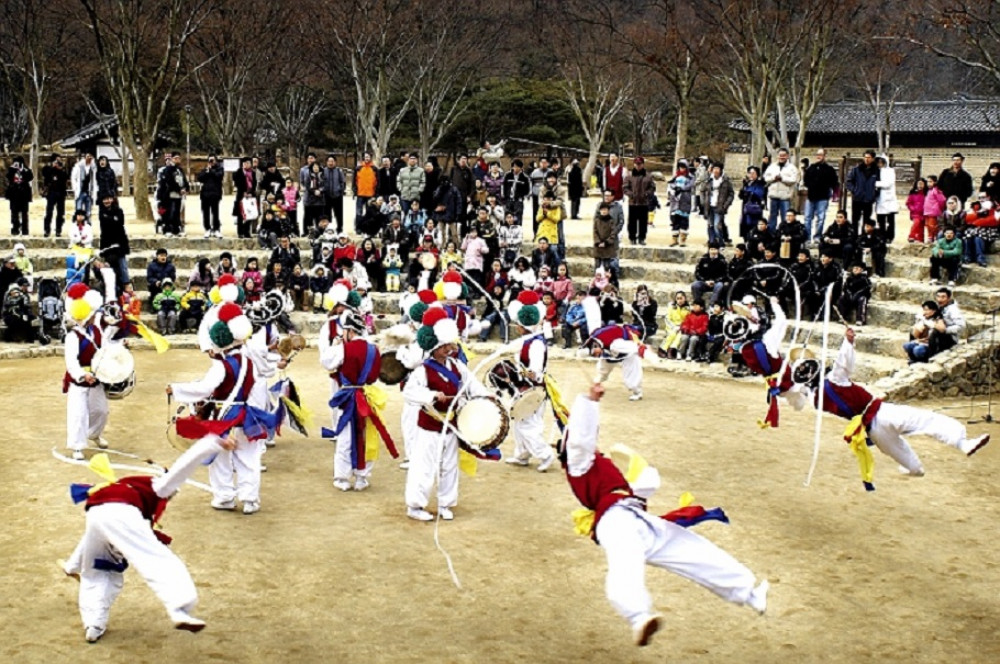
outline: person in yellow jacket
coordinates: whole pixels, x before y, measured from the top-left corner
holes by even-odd
[[[675,293],[674,300],[667,309],[665,318],[666,336],[657,351],[658,356],[662,358],[676,358],[681,338],[680,327],[690,310],[686,294],[682,290]]]
[[[189,290],[181,297],[180,304],[181,310],[179,315],[180,329],[183,331],[191,329],[197,329],[200,325],[202,318],[209,305],[209,301],[200,284],[195,282],[189,283]]]
[[[534,239],[535,243],[541,238],[547,238],[550,242],[559,238],[559,228],[564,217],[564,211],[562,206],[556,201],[553,192],[546,191],[543,198],[543,202],[537,213],[536,220],[538,223]]]

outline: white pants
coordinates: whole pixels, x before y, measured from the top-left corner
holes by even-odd
[[[627,355],[621,362],[609,362],[604,358],[598,359],[598,380],[603,383],[607,380],[616,364],[621,366],[622,370],[625,387],[634,394],[641,393],[643,373],[642,364],[642,358],[637,354]]]
[[[70,383],[67,394],[67,448],[75,450],[82,450],[87,447],[87,439],[98,439],[103,432],[107,423],[109,408],[104,387],[100,384],[93,387],[84,387]]]
[[[336,437],[333,475],[335,481],[349,481],[352,477],[363,478],[367,479],[371,474],[374,462],[367,462],[365,469],[356,469],[352,468],[351,452],[354,445],[352,425],[347,425]],[[339,415],[340,410],[334,411]]]
[[[947,445],[958,449],[967,436],[966,428],[958,421],[950,417],[928,410],[893,403],[883,402],[870,427],[870,436],[878,449],[912,472],[923,469],[918,457],[904,437],[908,435],[928,435]]]
[[[409,459],[411,455],[412,442],[416,435],[418,418],[420,407],[404,400],[401,415],[401,422],[402,436],[404,448],[404,458]]]
[[[261,460],[265,447],[263,440],[248,441],[241,428],[233,428],[228,435],[228,439],[237,443],[233,451],[220,449],[209,467],[209,477],[214,499],[220,502],[227,502],[238,498],[242,502],[260,502]]]
[[[596,533],[601,546],[605,549],[608,565],[606,581],[606,594],[613,607],[635,628],[653,612],[653,605],[644,580],[646,564],[666,569],[695,582],[730,602],[744,605],[749,599],[755,583],[753,572],[710,541],[686,529],[635,508],[618,503],[609,508],[598,523]]]
[[[185,564],[165,545],[156,539],[150,525],[136,507],[122,503],[109,503],[90,508],[86,513],[86,531],[66,566],[66,571],[80,573],[79,608],[84,627],[106,628],[111,607],[123,587],[123,574],[113,571],[94,569],[94,561],[99,558],[119,562],[124,558],[143,578],[172,616],[176,612],[191,612],[197,603],[197,592]]]
[[[407,506],[413,508],[426,509],[435,480],[438,482],[437,507],[453,507],[457,504],[458,494],[458,443],[454,434],[443,434],[417,428],[411,442],[409,453],[410,464],[407,473],[405,492],[405,501]]]
[[[513,453],[514,457],[526,461],[530,456],[543,461],[554,454],[551,446],[547,445],[544,439],[544,414],[547,403],[543,403],[536,411],[526,418],[514,421],[513,428],[515,445]]]

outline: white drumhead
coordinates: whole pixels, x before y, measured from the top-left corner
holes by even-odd
[[[459,409],[456,422],[457,429],[468,442],[476,445],[480,445],[490,442],[503,427],[504,419],[504,414],[496,403],[486,398],[475,398],[470,400]]]
[[[109,342],[96,351],[92,363],[92,370],[94,375],[100,382],[108,384],[120,383],[128,380],[134,371],[134,359],[130,352],[120,343]]]
[[[524,391],[515,397],[511,405],[511,417],[514,419],[524,419],[533,415],[544,402],[546,398],[546,393],[543,387],[535,387]]]

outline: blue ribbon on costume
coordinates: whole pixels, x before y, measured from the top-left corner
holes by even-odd
[[[70,485],[70,495],[74,504],[78,504],[87,500],[89,496],[89,491],[93,485],[75,483]]]
[[[754,341],[752,347],[752,349],[765,376],[771,375],[775,371],[771,366],[770,359],[764,343],[760,341]]]
[[[347,376],[341,374],[340,378],[344,382],[345,386],[336,392],[330,400],[328,405],[332,408],[340,409],[341,413],[336,426],[333,430],[323,427],[320,434],[324,438],[335,438],[350,424],[354,425],[354,434],[352,438],[354,442],[351,447],[351,454],[352,468],[359,469],[359,459],[358,440],[359,436],[363,436],[363,422],[358,415],[358,400],[364,398],[364,391],[353,385]],[[375,357],[375,346],[367,344],[365,361],[358,379],[362,381],[369,376]]]
[[[250,406],[245,406],[245,415],[242,427],[248,440],[258,440],[264,438],[269,438],[273,436],[281,420],[278,416],[278,413],[271,413],[265,410]]]
[[[128,560],[124,559],[120,562],[101,558],[96,558],[93,565],[94,569],[102,571],[108,571],[120,573],[124,573],[129,566]]]
[[[452,371],[432,358],[429,358],[424,361],[424,365],[425,365],[433,369],[443,377],[447,381],[458,387],[461,383],[461,379],[459,374]]]
[[[730,521],[723,509],[718,507],[709,509],[696,505],[692,505],[687,507],[676,510],[662,516],[666,520],[670,521],[682,527],[687,528],[709,520],[719,521],[728,524]]]

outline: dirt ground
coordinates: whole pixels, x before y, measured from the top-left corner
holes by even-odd
[[[631,645],[630,631],[605,600],[603,551],[572,531],[570,513],[577,505],[562,474],[490,463],[474,478],[463,477],[455,521],[440,525],[440,542],[452,556],[463,589],[455,588],[434,542],[434,526],[406,519],[402,499],[405,473],[384,456],[366,493],[342,493],[332,489],[332,444],[290,433],[265,458],[261,513],[251,516],[211,511],[208,494],[189,487],[172,502],[163,524],[186,562],[201,594],[198,611],[209,627],[198,635],[173,630],[162,607],[134,571],[129,571],[106,636],[96,645],[85,644],[76,606],[77,584],[59,572],[54,562],[69,555],[84,527],[83,510],[68,499],[69,483],[95,481],[90,471],[55,460],[49,450],[65,442],[64,398],[59,391],[61,358],[3,362],[0,397],[7,410],[6,458],[0,468],[0,581],[0,661],[203,662],[642,662],[997,661],[1000,576],[995,540],[998,452],[992,445],[971,459],[926,438],[913,441],[929,473],[922,479],[902,478],[888,458],[877,454],[876,493],[864,493],[853,458],[839,439],[843,424],[828,419],[815,482],[802,487],[812,448],[812,415],[784,411],[781,429],[761,432],[754,421],[764,413],[762,388],[648,372],[643,402],[629,403],[618,372],[613,372],[603,409],[602,446],[626,440],[661,470],[665,485],[650,504],[658,513],[674,507],[679,493],[691,490],[700,504],[725,507],[733,524],[708,523],[697,528],[772,583],[768,614],[763,619],[663,570],[648,568],[648,585],[665,620],[663,630],[645,650]],[[198,377],[207,365],[193,350],[136,354],[140,385],[129,399],[111,403],[110,446],[168,463],[177,455],[165,440],[165,382]],[[327,382],[310,349],[289,370],[324,422]],[[556,364],[553,370],[570,399],[587,383],[580,364]],[[391,391],[389,420],[398,434],[399,393]],[[966,418],[967,406],[946,412]]]

